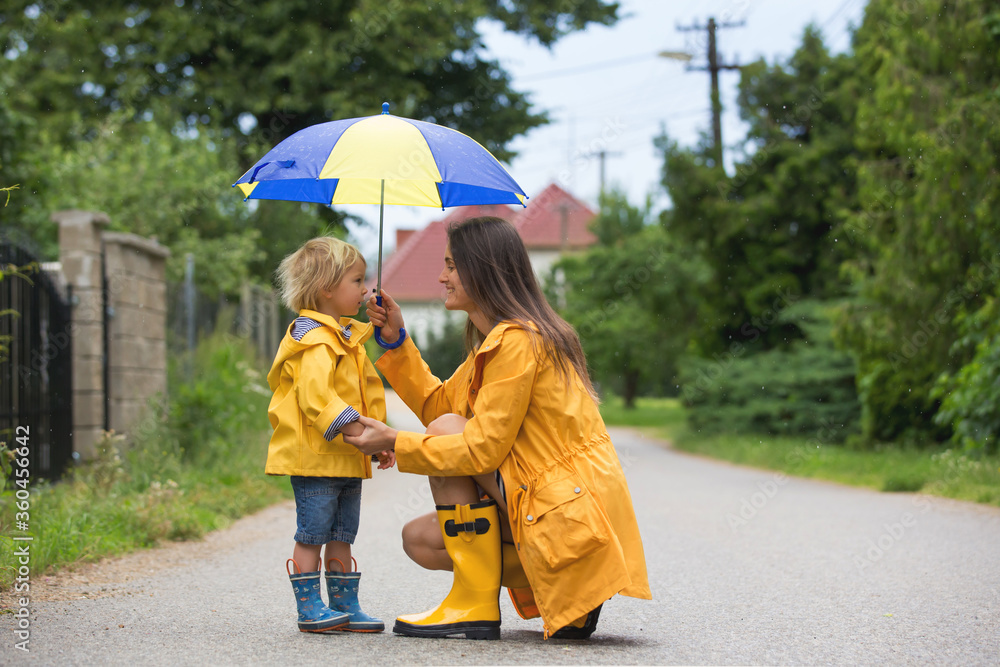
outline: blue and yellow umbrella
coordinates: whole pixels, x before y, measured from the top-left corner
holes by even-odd
[[[527,196],[494,156],[476,141],[461,132],[431,123],[389,115],[388,104],[384,102],[381,115],[322,123],[299,131],[275,146],[233,185],[241,189],[246,199],[264,199],[335,204],[380,204],[377,300],[381,302],[382,237],[385,204],[436,207],[497,204],[524,204]],[[380,345],[386,346],[377,328],[375,336]]]

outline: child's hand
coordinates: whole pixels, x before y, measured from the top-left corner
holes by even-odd
[[[378,470],[392,468],[395,464],[395,456],[394,451],[390,450],[380,452],[375,455],[379,462]]]

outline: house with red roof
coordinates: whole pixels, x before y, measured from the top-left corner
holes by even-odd
[[[408,331],[419,345],[431,330],[440,331],[448,315],[444,305],[444,290],[437,280],[443,268],[443,259],[447,243],[446,228],[452,222],[480,216],[496,216],[511,222],[523,238],[536,274],[540,280],[545,280],[553,264],[562,253],[583,250],[597,242],[597,238],[589,229],[589,225],[596,215],[588,206],[557,185],[552,183],[536,197],[527,199],[527,207],[516,208],[505,205],[455,207],[443,218],[419,230],[397,230],[395,251],[385,260],[382,273],[382,288],[395,299],[403,311]]]

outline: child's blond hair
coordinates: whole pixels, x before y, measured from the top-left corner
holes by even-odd
[[[324,289],[332,289],[342,280],[347,270],[359,260],[364,262],[364,258],[356,247],[334,237],[323,236],[311,239],[293,253],[284,258],[277,271],[277,276],[280,298],[287,308],[297,313],[304,309],[317,310],[320,291]]]

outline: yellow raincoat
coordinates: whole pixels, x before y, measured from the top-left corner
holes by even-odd
[[[569,387],[547,356],[536,356],[528,332],[515,323],[503,322],[494,327],[480,347],[443,383],[433,376],[411,340],[382,356],[376,364],[403,400],[425,425],[446,412],[469,417],[463,433],[438,437],[400,431],[395,446],[398,468],[404,472],[443,476],[477,475],[498,470],[503,479],[514,541],[548,633],[554,632],[617,594],[651,599],[640,535],[624,473],[597,407],[575,374]]]
[[[265,471],[269,475],[371,478],[371,459],[345,442],[339,432],[338,418],[349,419],[352,409],[361,415],[384,421],[386,416],[384,388],[362,344],[373,332],[373,326],[344,317],[339,323],[329,316],[310,310],[303,310],[298,319],[291,324],[282,341],[267,379],[273,394],[267,413],[274,431],[270,441]]]

